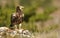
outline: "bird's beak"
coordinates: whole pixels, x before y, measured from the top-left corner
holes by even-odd
[[[20,6],[20,9],[23,10],[25,8],[22,6]]]

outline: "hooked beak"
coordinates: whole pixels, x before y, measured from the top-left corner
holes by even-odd
[[[20,6],[20,9],[23,10],[25,8],[22,6]]]

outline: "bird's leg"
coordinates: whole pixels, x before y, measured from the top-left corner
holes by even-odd
[[[17,25],[14,25],[14,29],[17,30]]]
[[[20,30],[22,25],[22,24],[20,22],[19,27]]]

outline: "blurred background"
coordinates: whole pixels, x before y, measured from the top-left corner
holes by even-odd
[[[22,25],[23,23],[22,28],[27,29],[32,32],[35,33],[36,33],[37,36],[42,38],[59,38],[60,34],[60,0],[0,0],[0,28],[1,26],[5,26],[9,27],[10,24],[11,14],[15,12],[17,10],[15,9],[17,5],[21,5],[25,7],[24,8],[23,13],[25,14],[24,19],[24,23],[23,21]],[[38,34],[39,33],[41,34]],[[39,36],[39,35],[40,35],[41,36]],[[43,36],[44,36],[45,37],[43,37]]]

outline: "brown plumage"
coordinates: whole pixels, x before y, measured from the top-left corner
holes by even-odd
[[[13,27],[14,25],[18,25],[23,22],[23,19],[24,15],[19,6],[17,6],[16,9],[16,13],[13,13],[11,16],[11,23],[10,27]]]

